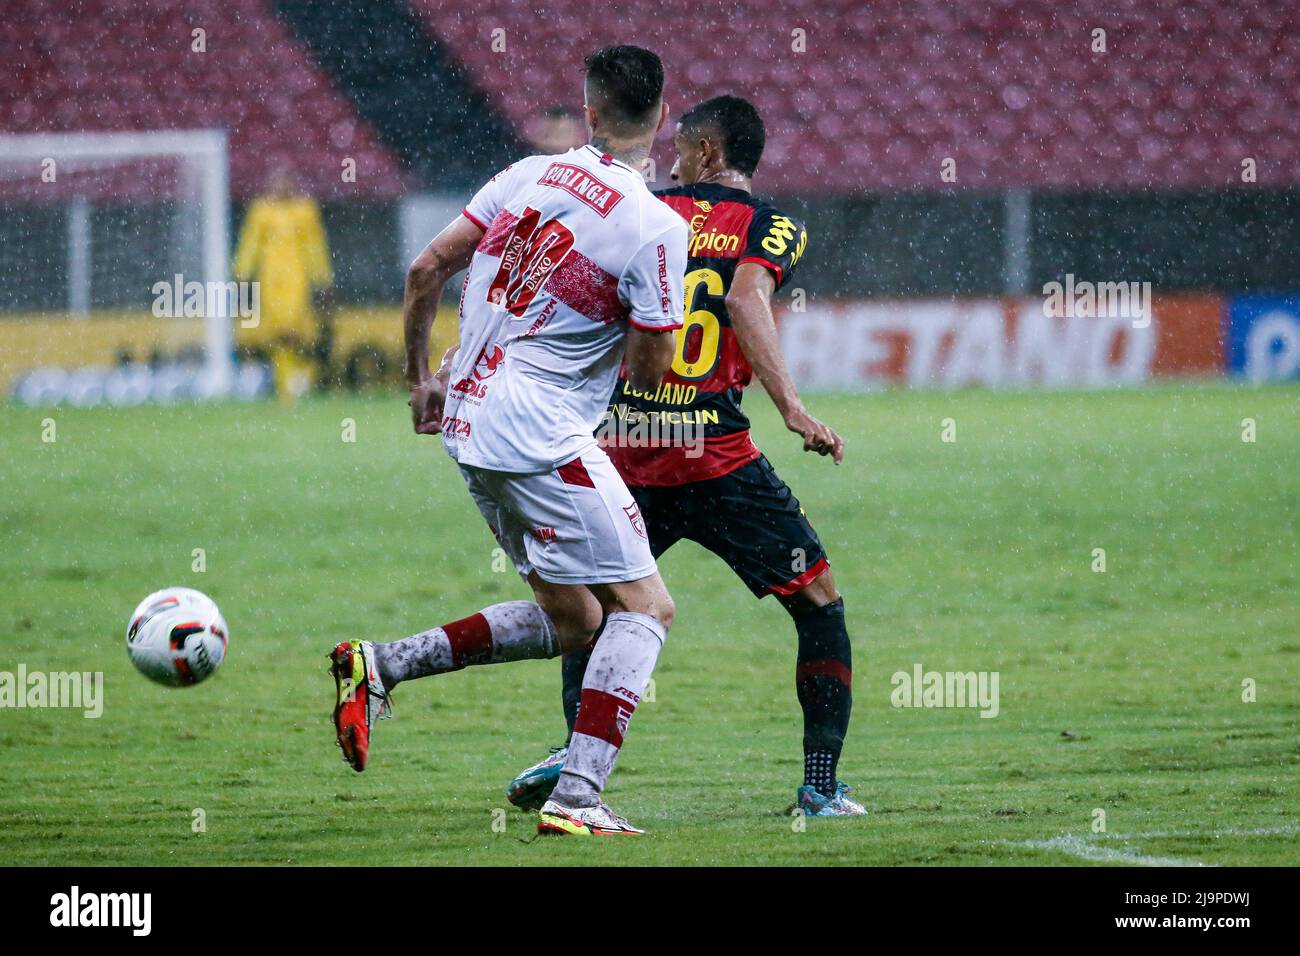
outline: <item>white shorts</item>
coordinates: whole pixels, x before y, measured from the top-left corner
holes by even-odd
[[[648,543],[645,525],[633,496],[604,451],[596,447],[548,474],[516,474],[459,465],[470,493],[503,550],[525,579],[532,570],[544,581],[557,584],[594,584],[624,582],[642,579],[658,570]]]

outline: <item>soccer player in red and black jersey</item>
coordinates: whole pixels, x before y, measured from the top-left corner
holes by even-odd
[[[804,784],[798,790],[797,803],[807,815],[840,816],[865,814],[837,777],[837,766],[851,711],[851,651],[843,604],[821,543],[794,495],[753,442],[742,406],[743,391],[755,375],[805,449],[841,462],[845,442],[806,410],[783,359],[771,307],[772,293],[787,283],[805,251],[808,237],[801,223],[751,194],[751,181],[763,152],[766,131],[755,107],[737,96],[718,96],[695,106],[679,120],[675,140],[678,157],[671,176],[679,185],[657,194],[692,227],[685,288],[685,316],[671,369],[654,393],[637,392],[624,377],[616,386],[603,435],[606,450],[635,497],[655,558],[683,538],[699,543],[723,559],[758,598],[773,593],[791,615],[798,640],[796,691],[804,716]],[[542,804],[567,756],[562,748],[512,781],[507,796],[525,809]],[[571,733],[590,648],[564,657],[564,707]],[[639,431],[657,436],[652,440],[623,440]]]

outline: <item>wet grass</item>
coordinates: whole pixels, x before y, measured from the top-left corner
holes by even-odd
[[[506,780],[562,738],[558,667],[550,661],[476,670],[403,686],[396,719],[378,726],[372,768],[358,777],[340,763],[330,735],[325,650],[346,635],[393,639],[526,592],[512,573],[494,573],[491,539],[437,443],[409,435],[400,397],[325,397],[287,413],[271,404],[129,409],[0,409],[0,581],[0,669],[104,671],[105,713],[96,721],[71,710],[0,710],[0,826],[7,862],[49,864],[363,863],[386,864],[1019,864],[1136,863],[1159,858],[1210,864],[1297,863],[1300,851],[1300,390],[1199,386],[1095,393],[902,393],[812,398],[812,407],[850,439],[843,467],[801,456],[760,395],[750,397],[759,438],[823,535],[848,607],[855,646],[855,713],[841,771],[873,811],[867,820],[797,821],[785,815],[801,770],[792,627],[773,601],[756,602],[715,558],[686,543],[661,561],[680,613],[657,674],[655,700],[641,706],[609,793],[612,804],[652,833],[636,842],[532,841],[532,824],[502,798]],[[220,602],[233,632],[228,661],[210,683],[178,692],[153,685],[132,671],[124,650],[125,617],[143,594],[170,583],[199,587]],[[999,712],[892,707],[893,673],[925,670],[999,672]],[[940,442],[941,419],[955,419],[957,442]],[[1258,441],[1242,443],[1242,419],[1257,421]],[[40,441],[45,417],[56,420],[57,442]],[[356,443],[342,442],[345,418],[356,421]],[[1094,572],[1095,549],[1105,549],[1105,573]]]

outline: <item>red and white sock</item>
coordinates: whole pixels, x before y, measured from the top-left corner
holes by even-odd
[[[545,611],[536,602],[512,601],[494,605],[470,616],[392,643],[375,645],[376,659],[381,679],[388,690],[404,680],[448,672],[468,666],[526,659],[549,658],[559,655],[559,646],[555,628]]]
[[[597,802],[612,770],[631,718],[648,684],[666,635],[662,624],[651,616],[634,612],[615,612],[608,615],[585,672],[577,718],[569,744],[567,758],[553,797],[562,805],[571,807],[590,806]]]

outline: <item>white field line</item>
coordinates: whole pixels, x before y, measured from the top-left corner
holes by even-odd
[[[1199,836],[1207,836],[1217,839],[1224,836],[1262,836],[1295,834],[1300,833],[1300,824],[1255,828],[1224,828],[1207,832],[1200,830],[1162,831],[1153,831],[1130,833],[1100,833],[1095,835],[1098,839],[1111,838],[1126,839],[1181,838]]]
[[[1300,825],[1284,825],[1272,827],[1252,828],[1226,828],[1208,832],[1197,830],[1171,831],[1153,831],[1133,833],[1100,833],[1083,835],[1064,835],[1045,840],[999,841],[1003,844],[1065,853],[1087,861],[1117,863],[1141,866],[1211,866],[1200,861],[1176,857],[1161,857],[1149,856],[1127,847],[1114,847],[1098,845],[1104,841],[1126,841],[1138,839],[1152,839],[1208,836],[1217,840],[1223,837],[1292,835],[1300,832]]]
[[[1121,863],[1139,866],[1152,866],[1175,867],[1208,865],[1198,861],[1169,857],[1159,857],[1147,856],[1130,849],[1099,846],[1077,835],[1065,835],[1046,840],[1008,841],[1014,845],[1028,848],[1063,852],[1074,857],[1093,862]]]

